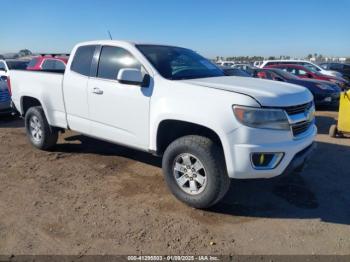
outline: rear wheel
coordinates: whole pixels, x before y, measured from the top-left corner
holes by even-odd
[[[25,117],[25,124],[27,136],[29,139],[32,145],[39,149],[44,150],[48,150],[55,146],[57,142],[58,138],[58,131],[56,130],[48,124],[45,114],[42,107],[32,107],[26,112]]]
[[[171,143],[166,150],[163,157],[163,169],[166,181],[168,186],[174,195],[181,201],[195,208],[208,208],[221,200],[226,193],[231,183],[226,171],[226,167],[222,151],[218,145],[208,138],[204,137],[191,135],[180,138]]]

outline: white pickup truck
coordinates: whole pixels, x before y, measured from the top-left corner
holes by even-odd
[[[14,105],[25,119],[26,131],[30,141],[37,148],[47,150],[55,146],[60,131],[70,129],[89,136],[149,152],[163,157],[162,164],[166,182],[174,195],[182,201],[196,208],[208,208],[223,198],[230,185],[230,178],[239,179],[269,178],[288,173],[301,168],[313,149],[313,141],[317,132],[314,122],[314,107],[312,94],[304,87],[278,82],[242,77],[226,76],[218,67],[195,52],[184,48],[170,46],[143,44],[112,40],[80,43],[73,49],[65,72],[45,72],[13,71],[10,76]]]

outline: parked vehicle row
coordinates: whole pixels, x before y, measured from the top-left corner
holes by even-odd
[[[26,133],[32,145],[38,149],[47,150],[55,146],[60,131],[68,129],[90,136],[115,143],[120,144],[161,156],[165,180],[173,194],[180,200],[195,208],[207,208],[219,202],[225,196],[230,184],[230,179],[270,178],[300,170],[309,157],[314,147],[313,142],[317,132],[314,120],[314,106],[313,97],[308,89],[294,84],[243,77],[227,76],[218,66],[191,50],[172,46],[141,44],[112,40],[81,43],[75,46],[69,59],[65,71],[55,73],[23,70],[11,71],[10,80],[14,105],[25,120]]]
[[[68,55],[63,56],[52,54],[42,54],[42,55],[34,57],[30,60],[12,59],[0,60],[0,76],[8,76],[11,69],[12,70],[33,70],[38,71],[36,70],[47,71],[60,71],[64,70],[68,61]]]
[[[271,67],[266,69],[257,69],[254,76],[258,78],[267,79],[284,82],[288,83],[295,84],[302,86],[308,89],[312,93],[314,97],[314,101],[317,106],[322,105],[336,105],[339,100],[341,89],[337,84],[327,81],[310,79],[300,78],[288,72],[278,68]]]
[[[279,65],[287,65],[285,64],[292,65],[299,65],[304,66],[311,69],[312,70],[318,72],[323,75],[325,75],[337,77],[342,77],[341,73],[337,72],[338,71],[327,70],[315,64],[308,61],[300,60],[265,60],[260,66],[260,68],[264,68],[268,66]]]
[[[26,69],[28,70],[41,71],[58,71],[65,70],[66,65],[68,61],[67,55],[66,57],[55,55],[49,55],[43,54],[43,55],[32,58],[32,59],[29,63]]]
[[[336,77],[322,74],[317,71],[314,70],[309,67],[300,65],[292,64],[280,64],[278,65],[273,65],[263,67],[265,68],[278,68],[286,71],[291,73],[300,78],[306,78],[320,80],[328,81],[336,84],[341,88],[345,89],[348,85],[350,83],[344,79],[340,77]]]
[[[342,74],[344,78],[350,81],[350,64],[336,63],[323,63],[319,65],[326,70],[331,70],[336,71]]]
[[[314,70],[309,67],[296,64],[279,63],[279,62],[273,65],[267,65],[263,68],[258,68],[250,65],[240,64],[236,64],[231,67],[222,67],[226,75],[242,76],[242,72],[235,72],[234,69],[247,72],[251,77],[278,81],[300,85],[308,89],[314,95],[314,101],[316,105],[328,105],[332,106],[337,104],[339,101],[340,92],[344,89],[348,87],[349,83],[345,79],[327,75],[323,75],[317,71]]]
[[[64,72],[66,65],[68,61],[68,55],[60,56],[62,55],[48,54],[42,54],[42,55],[34,57],[31,60],[15,59],[0,60],[0,113],[1,115],[14,113],[14,111],[11,107],[11,92],[9,84],[10,82],[9,76],[11,70],[22,70],[41,71]]]
[[[11,70],[22,70],[26,69],[29,62],[29,60],[10,59],[6,60],[0,60],[0,76],[5,76],[5,77],[9,76],[10,69]]]

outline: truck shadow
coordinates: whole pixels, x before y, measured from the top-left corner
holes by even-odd
[[[0,114],[0,128],[19,128],[24,127],[24,123],[23,119],[22,119],[17,116],[5,115],[1,116]]]
[[[125,147],[107,142],[99,140],[89,137],[81,135],[73,135],[75,136],[66,137],[64,141],[71,142],[75,142],[75,143],[71,143],[57,144],[53,150],[55,152],[73,153],[86,154],[94,154],[108,156],[116,156],[128,158],[137,161],[141,162],[158,167],[161,167],[161,158],[152,155],[146,152],[144,152]],[[76,143],[77,141],[81,143]]]
[[[326,116],[317,116],[316,119],[316,124],[318,128],[318,134],[329,134],[329,130],[331,126],[332,125],[337,123],[337,120],[334,118]]]
[[[318,130],[318,134],[329,134],[329,130],[331,126],[332,125],[337,123],[337,121],[334,117],[328,116],[316,116],[316,123]]]
[[[248,181],[240,180],[232,181],[230,189],[223,201],[208,211],[229,215],[268,218],[289,218],[312,219],[319,219],[325,222],[344,224],[350,224],[350,194],[349,190],[350,184],[350,172],[347,167],[347,162],[350,157],[350,146],[345,146],[326,143],[318,143],[318,147],[308,165],[302,173],[273,179]]]
[[[285,177],[263,180],[233,180],[229,191],[222,202],[207,211],[213,213],[225,215],[267,218],[284,218],[317,219],[327,222],[343,224],[350,224],[350,195],[349,191],[350,185],[350,171],[348,171],[347,162],[350,156],[350,146],[319,142],[315,152],[302,174],[296,174]],[[81,153],[124,157],[161,168],[161,158],[153,156],[147,153],[101,141],[81,135],[76,135],[65,138],[68,143],[58,144],[55,149],[56,152]]]

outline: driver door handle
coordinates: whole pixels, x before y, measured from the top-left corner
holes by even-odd
[[[101,88],[94,87],[92,92],[95,94],[102,95],[103,94],[103,90],[99,89]]]

